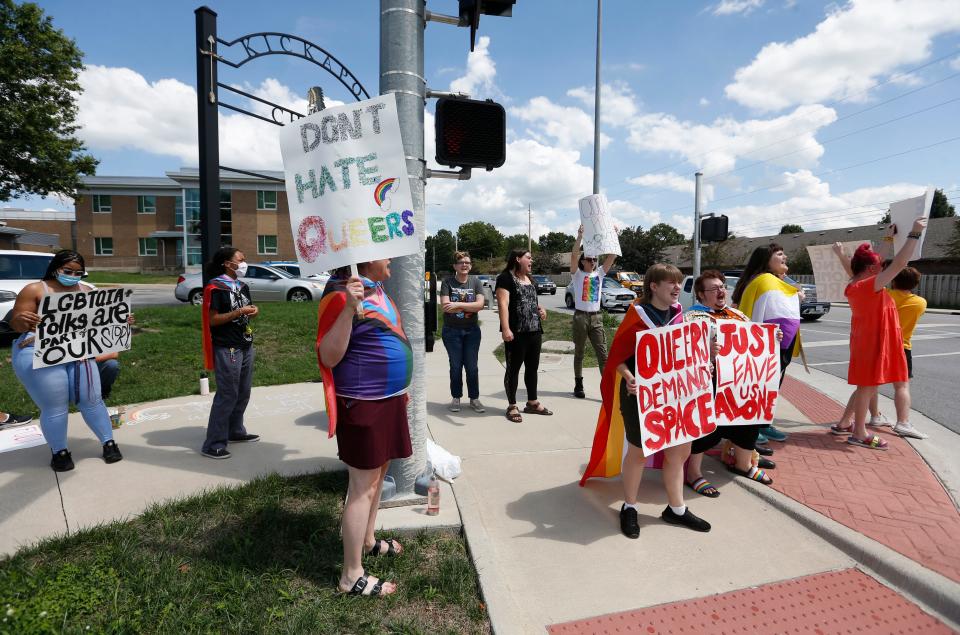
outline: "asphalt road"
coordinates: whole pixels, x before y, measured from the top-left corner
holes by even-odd
[[[182,303],[174,297],[174,285],[166,285],[162,287],[159,285],[152,285],[148,286],[140,286],[134,287],[134,292],[132,300],[132,305],[134,309],[139,306],[187,306],[186,303]]]
[[[953,391],[960,390],[960,315],[926,313],[921,319],[912,338],[914,366],[914,377],[911,381],[912,408],[959,434],[960,432],[960,416]],[[849,329],[850,311],[847,307],[833,306],[830,313],[816,322],[802,322],[801,331],[808,363],[811,367],[845,379],[849,357]],[[557,295],[540,295],[540,304],[546,308],[572,314],[563,304],[563,289],[558,289]],[[880,387],[881,394],[893,398],[893,391],[891,386]],[[884,412],[891,419],[895,419],[893,412]]]

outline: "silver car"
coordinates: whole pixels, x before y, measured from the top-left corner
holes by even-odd
[[[289,301],[296,302],[319,301],[325,284],[316,280],[295,277],[279,269],[258,264],[248,264],[248,271],[242,280],[248,285],[254,302],[275,301]],[[178,300],[196,305],[202,304],[203,298],[202,276],[198,273],[179,277],[175,292],[175,296]]]
[[[601,308],[608,311],[612,311],[616,309],[621,309],[625,312],[636,299],[636,293],[622,285],[614,279],[604,277],[601,289]],[[571,309],[575,307],[574,294],[577,290],[573,288],[572,282],[565,290],[565,305]]]

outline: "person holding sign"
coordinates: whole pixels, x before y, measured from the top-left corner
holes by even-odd
[[[513,249],[508,255],[505,270],[496,278],[496,289],[500,327],[506,355],[504,384],[509,406],[505,415],[508,420],[517,423],[523,422],[516,400],[520,369],[524,365],[524,382],[527,392],[527,402],[522,412],[548,416],[554,414],[537,400],[537,376],[542,339],[542,320],[546,319],[546,312],[538,303],[536,288],[531,277],[533,260],[530,252],[523,249]]]
[[[597,357],[599,370],[602,376],[607,357],[606,336],[601,311],[601,291],[605,274],[613,265],[616,259],[615,253],[607,255],[602,266],[598,266],[598,256],[585,256],[582,250],[584,228],[582,224],[579,228],[576,242],[571,253],[570,272],[573,276],[571,283],[574,298],[575,310],[572,321],[573,340],[575,345],[574,360],[575,383],[574,394],[577,398],[585,398],[582,369],[586,340],[589,339]]]
[[[358,276],[350,276],[350,267],[339,268],[327,284],[319,308],[317,351],[327,407],[330,436],[336,435],[339,457],[348,467],[348,494],[343,513],[342,528],[344,562],[339,582],[340,591],[363,596],[389,595],[396,591],[396,584],[369,576],[362,566],[362,556],[391,556],[402,554],[402,546],[395,540],[377,540],[374,534],[382,484],[391,460],[409,457],[412,453],[407,416],[408,388],[412,378],[412,352],[401,323],[399,310],[383,289],[382,283],[390,277],[389,259],[357,264]]]
[[[466,370],[468,393],[471,408],[478,413],[486,412],[479,399],[478,355],[481,340],[478,313],[485,305],[482,284],[478,278],[468,275],[471,268],[471,258],[468,252],[457,251],[454,255],[455,265],[455,274],[444,279],[441,285],[440,298],[443,311],[442,339],[448,354],[450,369],[450,387],[452,399],[449,409],[453,412],[459,412],[463,389],[463,371]]]
[[[625,499],[620,511],[620,525],[622,534],[635,540],[639,535],[637,500],[646,460],[643,450],[643,434],[638,399],[638,374],[648,374],[651,369],[636,367],[637,335],[643,331],[683,323],[682,308],[678,301],[683,275],[674,265],[656,264],[648,269],[644,278],[644,294],[642,300],[629,309],[615,335],[601,384],[602,402],[589,463],[580,481],[581,487],[591,477],[613,477],[622,471],[622,481]],[[662,463],[664,484],[669,503],[661,515],[665,522],[682,525],[700,532],[710,531],[710,524],[692,513],[683,502],[684,464],[690,452],[690,442],[666,448],[650,457]],[[624,440],[627,446],[623,453]]]
[[[40,427],[52,453],[51,466],[54,471],[62,472],[75,469],[67,444],[67,424],[70,403],[77,406],[89,428],[93,431],[102,445],[102,457],[107,464],[115,463],[123,458],[113,438],[113,431],[108,412],[101,398],[99,373],[93,357],[34,369],[34,357],[36,342],[35,330],[41,322],[40,307],[44,295],[56,293],[74,293],[92,290],[92,286],[80,282],[85,273],[85,263],[82,255],[72,250],[61,250],[53,256],[42,279],[23,288],[17,296],[9,323],[12,329],[23,334],[15,341],[13,348],[13,367],[16,375],[40,410]]]
[[[866,417],[870,401],[876,395],[878,385],[893,383],[896,391],[906,391],[906,401],[901,397],[898,409],[898,426],[913,429],[905,417],[909,411],[909,372],[904,351],[899,318],[894,300],[884,289],[907,265],[927,224],[927,218],[921,217],[915,220],[906,240],[888,267],[883,268],[880,256],[868,245],[860,245],[850,261],[850,268],[853,276],[845,291],[851,312],[850,358],[848,372],[848,383],[855,386],[853,428],[847,440],[849,444],[876,450],[888,450],[888,444],[877,435],[866,433]]]
[[[258,308],[252,304],[249,287],[239,279],[245,275],[247,266],[243,252],[233,247],[222,247],[214,255],[206,270],[210,281],[204,290],[202,313],[204,358],[206,369],[215,371],[217,388],[209,414],[206,437],[200,453],[211,459],[227,459],[232,455],[227,449],[228,443],[253,442],[260,440],[258,435],[248,433],[243,423],[244,412],[250,398],[254,361],[253,332],[249,321],[258,315]]]
[[[780,279],[788,272],[787,258],[780,244],[772,243],[765,246],[757,247],[751,255],[743,273],[739,279],[732,295],[732,303],[754,322],[772,323],[779,327],[783,336],[780,342],[780,352],[781,386],[791,359],[800,355],[801,346],[800,331],[800,289]],[[769,424],[762,428],[759,442],[765,442],[765,437],[779,442],[786,440],[787,434]]]

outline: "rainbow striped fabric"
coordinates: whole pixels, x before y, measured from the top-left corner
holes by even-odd
[[[582,294],[581,299],[583,302],[596,303],[600,301],[600,291],[602,283],[602,278],[596,275],[592,276],[588,275],[584,279],[582,287]]]

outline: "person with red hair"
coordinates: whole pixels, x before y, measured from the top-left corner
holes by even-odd
[[[902,341],[900,324],[896,305],[884,288],[906,267],[916,248],[916,244],[927,224],[926,218],[917,218],[905,242],[888,267],[884,268],[880,257],[867,243],[859,246],[850,261],[852,277],[844,292],[851,310],[850,360],[848,370],[848,383],[855,386],[853,431],[846,441],[850,444],[877,450],[887,450],[887,443],[877,435],[866,433],[866,416],[869,404],[879,385],[892,383],[896,386],[908,382],[908,369]]]

